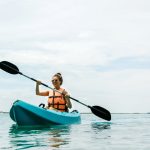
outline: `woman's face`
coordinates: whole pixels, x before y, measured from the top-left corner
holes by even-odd
[[[52,79],[52,83],[54,87],[56,87],[60,86],[60,82],[61,83],[58,77],[54,76]]]

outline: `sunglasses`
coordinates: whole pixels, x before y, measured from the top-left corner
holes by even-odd
[[[56,79],[54,80],[51,81],[53,82],[57,82],[59,80]]]

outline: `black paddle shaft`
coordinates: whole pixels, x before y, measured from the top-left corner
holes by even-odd
[[[85,104],[74,98],[70,96],[69,97],[69,98],[87,107],[91,109],[92,113],[99,117],[109,121],[111,120],[111,115],[109,111],[104,108],[103,108],[99,106],[90,106]],[[27,78],[32,80],[33,81],[37,82],[37,80],[26,75],[19,71],[18,67],[11,63],[7,61],[4,61],[0,62],[0,68],[5,71],[11,74],[19,74]],[[43,83],[40,84],[42,85],[53,90],[54,91],[58,92],[58,93],[62,94],[61,92],[55,89],[54,89]]]
[[[11,74],[19,74],[27,78],[32,80],[33,81],[37,82],[37,80],[26,75],[19,71],[18,67],[11,63],[7,61],[4,61],[0,62],[0,68],[5,71]],[[47,87],[51,89],[53,89],[47,85],[43,83],[41,83],[42,85]]]

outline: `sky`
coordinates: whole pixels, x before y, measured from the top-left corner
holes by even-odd
[[[0,0],[0,61],[8,61],[16,65],[19,69],[19,71],[44,83],[52,87],[51,80],[52,76],[59,71],[62,75],[64,80],[63,87],[68,90],[71,96],[88,105],[92,106],[97,105],[105,108],[112,113],[145,113],[150,112],[150,35],[150,1],[148,0],[86,0],[34,0]],[[13,75],[0,70],[0,111],[9,111],[14,101],[19,99],[38,106],[41,103],[47,103],[47,97],[35,96],[35,82],[32,81],[20,75]],[[91,112],[88,108],[72,100],[73,105],[72,109],[76,109],[82,112]],[[47,88],[41,86],[40,91],[48,90]]]

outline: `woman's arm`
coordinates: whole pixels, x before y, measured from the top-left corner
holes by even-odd
[[[37,81],[36,84],[36,95],[43,96],[48,96],[49,95],[49,91],[41,92],[40,93],[39,86],[41,83],[41,81]]]
[[[67,102],[67,107],[71,109],[72,108],[72,104],[69,97],[68,96],[70,95],[65,95],[65,98]]]
[[[72,108],[72,104],[69,97],[70,97],[69,93],[68,92],[64,90],[63,93],[63,94],[65,97],[66,102],[67,106],[67,107],[71,109]]]

